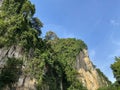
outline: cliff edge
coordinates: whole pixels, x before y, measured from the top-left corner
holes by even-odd
[[[107,86],[111,83],[110,82],[109,80],[106,80],[106,77],[101,75],[99,71],[98,73],[98,68],[97,70],[91,61],[88,54],[88,51],[84,49],[84,50],[80,52],[76,59],[77,60],[76,63],[76,67],[78,71],[79,74],[78,77],[79,80],[82,81],[83,85],[87,87],[88,90],[96,90],[100,87]]]

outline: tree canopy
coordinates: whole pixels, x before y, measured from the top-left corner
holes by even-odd
[[[120,86],[120,57],[115,57],[115,61],[111,66],[112,71],[113,70],[114,77],[116,78],[116,84],[117,82]]]
[[[111,68],[113,72],[113,74],[116,79],[116,81],[112,84],[108,86],[99,88],[98,90],[120,90],[120,57],[115,57],[115,61],[112,65],[111,63]]]
[[[45,36],[45,39],[48,40],[53,40],[58,39],[58,37],[54,32],[50,31],[48,31]]]
[[[15,45],[20,45],[26,48],[26,49],[30,49],[31,46],[35,47],[37,42],[39,42],[38,38],[38,35],[42,34],[41,33],[41,28],[43,24],[41,22],[38,18],[32,16],[35,14],[35,6],[31,4],[32,3],[28,0],[3,0],[2,7],[1,5],[0,11],[1,9],[0,18],[0,42],[1,40],[0,45],[1,47],[6,46],[10,46],[14,44]]]

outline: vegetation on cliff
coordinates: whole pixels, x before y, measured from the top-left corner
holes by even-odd
[[[114,77],[116,78],[116,84],[120,85],[120,57],[115,57],[115,61],[111,66],[112,71],[113,70]]]
[[[96,68],[97,71],[101,79],[99,80],[102,80],[103,77],[103,80],[105,80],[100,82],[104,83],[104,81],[107,81],[108,85],[111,85],[111,81],[109,81],[109,79],[105,76],[103,72],[101,72],[99,68]]]
[[[120,90],[120,57],[115,57],[115,61],[111,66],[111,68],[113,72],[114,76],[116,79],[116,81],[111,85],[107,87],[103,87],[97,90]]]
[[[85,43],[83,41],[69,38],[70,39],[59,39],[55,33],[50,31],[51,32],[47,32],[44,40],[43,40],[45,43],[44,48],[39,49],[41,50],[41,49],[45,50],[40,54],[36,54],[39,56],[35,56],[33,60],[32,61],[31,66],[33,67],[31,72],[33,73],[33,76],[37,78],[38,82],[38,89],[42,90],[40,89],[44,88],[42,86],[45,88],[49,87],[50,90],[76,90],[80,89],[82,90],[86,90],[85,87],[83,87],[81,82],[77,80],[76,76],[77,74],[77,72],[75,68],[74,68],[75,66],[76,56],[81,50],[86,49],[87,49],[87,47]],[[37,53],[36,50],[35,53]],[[38,53],[40,53],[39,51]]]
[[[1,69],[0,78],[0,89],[1,89],[7,85],[11,88],[10,89],[12,88],[14,84],[18,81],[20,74],[22,71],[22,67],[21,69],[22,65],[22,62],[23,64],[22,60],[17,59],[13,57],[14,58],[8,58],[8,60],[6,60],[6,64],[2,70]]]
[[[34,17],[33,16],[35,12],[35,6],[31,4],[29,0],[3,0],[2,7],[1,5],[0,12],[0,47],[6,46],[17,45],[21,45],[19,46],[24,47],[24,49],[28,50],[32,47],[36,47],[38,43],[39,42],[41,41],[39,40],[38,35],[42,33],[41,32],[40,28],[42,27],[42,23],[41,22],[38,18]]]
[[[77,78],[77,73],[75,65],[76,60],[76,56],[78,55],[80,51],[87,48],[86,44],[81,40],[79,40],[72,38],[64,39],[60,39],[55,33],[51,31],[47,32],[45,38],[37,37],[41,35],[41,29],[43,25],[41,21],[36,17],[34,17],[35,11],[35,6],[31,4],[32,3],[28,0],[3,0],[2,6],[0,8],[0,48],[6,47],[9,48],[12,46],[18,46],[22,48],[24,52],[25,59],[20,58],[18,59],[14,58],[14,57],[10,58],[6,58],[6,65],[1,69],[0,74],[0,89],[5,88],[3,87],[8,86],[10,88],[14,87],[14,83],[18,82],[19,76],[19,75],[24,74],[25,76],[29,75],[31,78],[35,78],[37,80],[36,85],[37,89],[40,90],[44,90],[49,88],[49,90],[87,90]],[[119,78],[120,72],[119,66],[120,59],[116,57],[116,61],[111,67],[115,76],[117,80],[115,84],[119,86]],[[100,74],[105,80],[109,81],[108,80],[98,68],[99,75]],[[24,71],[22,67],[23,66],[25,67]]]
[[[49,90],[79,90],[77,89],[85,90],[85,89],[82,85],[76,78],[77,73],[75,69],[74,67],[73,69],[75,57],[83,48],[87,48],[83,41],[74,39],[61,39],[55,38],[55,34],[54,33],[50,34],[50,32],[47,34],[45,39],[39,38],[37,37],[41,34],[41,30],[42,24],[40,20],[33,16],[35,12],[35,6],[31,4],[29,0],[3,0],[2,6],[0,9],[1,10],[0,17],[0,48],[5,47],[9,48],[12,46],[18,46],[22,48],[24,52],[24,56],[27,57],[23,60],[23,63],[19,62],[19,59],[12,58],[8,58],[8,60],[6,60],[6,64],[2,69],[0,75],[0,81],[1,85],[0,87],[1,89],[6,86],[10,88],[14,87],[14,83],[18,81],[19,76],[19,72],[22,68],[23,67],[19,68],[19,65],[24,66],[26,70],[22,70],[22,72],[25,76],[30,75],[32,79],[34,77],[37,81],[36,85],[38,90],[44,90],[45,88],[49,88]],[[51,38],[54,36],[55,39]]]

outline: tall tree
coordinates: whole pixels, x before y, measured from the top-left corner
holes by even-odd
[[[104,87],[99,88],[98,90],[120,90],[120,57],[115,57],[115,61],[112,65],[111,63],[111,68],[113,72],[113,74],[116,79],[116,81],[111,85]]]
[[[9,47],[14,45],[15,46],[19,46],[23,48],[25,52],[23,53],[25,54],[27,58],[25,58],[25,62],[23,62],[25,65],[25,71],[29,71],[27,69],[29,68],[30,70],[29,63],[31,62],[29,58],[29,62],[28,60],[28,56],[32,54],[29,53],[33,53],[38,49],[40,49],[41,45],[41,43],[42,39],[38,38],[38,34],[39,36],[41,34],[41,30],[42,24],[40,20],[38,18],[34,17],[33,16],[35,12],[35,6],[28,0],[3,0],[2,5],[0,8],[0,48],[5,47],[3,46]],[[0,87],[4,87],[5,84],[10,86],[17,81],[19,77],[17,77],[19,73],[18,74],[17,68],[19,64],[15,64],[19,61],[14,58],[11,59],[8,59],[6,63],[6,69],[2,69],[0,73]],[[15,59],[15,63],[14,62]],[[27,66],[26,64],[27,62]],[[12,66],[13,65],[15,66]]]
[[[53,40],[58,39],[58,36],[56,35],[57,34],[52,31],[48,31],[45,36],[45,39],[48,40]]]
[[[120,57],[115,57],[115,61],[111,66],[112,71],[113,70],[114,77],[115,77],[118,84],[120,85]]]
[[[8,58],[7,62],[6,60],[6,65],[4,67],[1,71],[0,76],[0,90],[3,90],[3,86],[4,88],[7,84],[10,89],[10,90],[14,90],[13,89],[14,82],[15,84],[18,80],[20,75],[21,75],[22,67],[21,69],[22,65],[22,62],[23,64],[22,60],[13,58]]]
[[[15,45],[17,44],[29,49],[31,45],[32,46],[34,47],[38,41],[38,35],[41,34],[41,30],[42,24],[40,20],[35,17],[33,17],[33,16],[35,12],[35,6],[31,4],[32,3],[28,0],[3,0],[3,1],[2,5],[0,9],[1,9],[0,18],[0,42],[1,40],[0,45],[1,47],[5,45],[9,45],[8,46],[15,44]]]

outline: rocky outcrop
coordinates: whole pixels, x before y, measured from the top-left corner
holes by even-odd
[[[7,48],[5,47],[0,49],[0,70],[4,68],[5,63],[7,59],[7,58],[11,58],[14,57],[18,59],[20,58],[24,60],[25,59],[26,59],[25,55],[24,54],[24,50],[18,46],[13,46],[9,48]],[[19,78],[18,82],[13,85],[13,90],[36,90],[35,86],[36,80],[35,79],[31,79],[29,76],[22,74],[21,74]],[[6,88],[2,90],[10,90],[6,85]],[[24,65],[22,68],[23,71],[24,67]]]
[[[100,87],[104,86],[108,86],[109,84],[105,79],[104,77],[99,74],[97,70],[94,66],[90,60],[89,56],[88,55],[87,50],[84,49],[84,50],[79,53],[79,55],[77,55],[76,60],[76,65],[75,65],[78,72],[78,76],[77,78],[82,82],[84,86],[86,86],[88,90],[96,90]],[[0,68],[3,68],[6,61],[6,58],[13,58],[11,57],[26,59],[25,55],[24,54],[24,50],[18,46],[13,46],[9,48],[1,48],[0,51]],[[35,86],[36,82],[36,80],[35,79],[31,79],[29,76],[22,74],[21,74],[19,79],[17,83],[15,85],[15,90],[36,90]],[[9,90],[9,88],[7,87],[3,90]],[[30,52],[31,54],[31,49]]]
[[[11,57],[20,58],[22,57],[23,59],[23,55],[22,48],[21,48],[17,46],[13,46],[9,48],[6,47],[2,48],[0,48],[0,67],[2,68],[3,67],[5,63],[7,58],[13,58]]]
[[[2,4],[2,0],[0,0],[0,7]]]
[[[85,50],[81,51],[77,57],[76,66],[77,69],[79,74],[77,78],[81,81],[82,81],[83,85],[87,87],[88,90],[96,90],[100,87],[104,86],[108,86],[109,85],[109,81],[108,83],[103,76],[99,75],[99,74],[94,66],[90,60],[89,56],[88,55],[87,50],[83,49]]]
[[[35,86],[36,84],[35,85],[36,81],[35,79],[31,79],[30,77],[21,76],[19,79],[18,83],[17,84],[16,90],[36,90]]]

